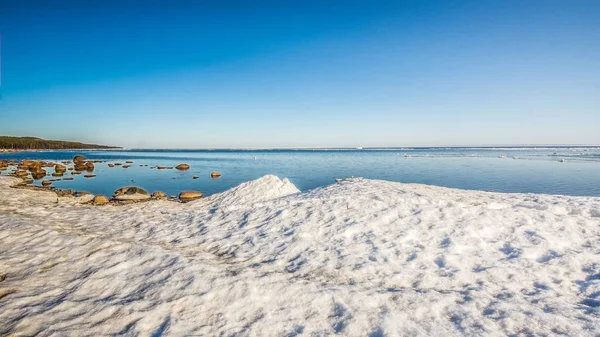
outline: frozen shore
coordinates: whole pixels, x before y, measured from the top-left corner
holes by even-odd
[[[12,189],[15,178],[0,177],[0,280],[0,335],[72,335],[83,336],[119,334],[147,336],[318,336],[338,334],[348,336],[556,335],[593,336],[600,335],[600,198],[479,192],[355,178],[301,194],[289,181],[267,176],[210,197],[186,204],[158,201],[121,206],[96,207],[78,204],[71,198],[57,198],[54,193]]]

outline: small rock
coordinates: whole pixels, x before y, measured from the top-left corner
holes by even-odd
[[[63,173],[67,171],[67,169],[64,165],[58,164],[57,163],[54,167],[56,173]]]
[[[134,162],[132,161],[126,161],[125,163],[126,163],[130,164]]]
[[[112,168],[116,165],[110,163],[109,162],[108,167]]]
[[[87,171],[87,165],[86,165],[82,163],[78,163],[80,164],[76,164],[74,167],[75,170],[80,172],[85,171]]]
[[[192,179],[197,179],[200,177],[196,176],[193,176]]]
[[[175,168],[178,170],[188,170],[190,167],[190,165],[182,163],[182,164],[177,165]]]
[[[65,180],[70,180],[68,181],[75,179],[72,177],[66,177],[62,179]]]
[[[78,171],[73,171],[72,170],[71,175],[78,175],[82,173],[83,172],[76,170]]]
[[[123,165],[122,168],[126,169],[132,166],[128,165]]]
[[[15,171],[15,176],[20,177],[24,177],[28,176],[28,172],[26,171],[20,170],[16,172]]]
[[[87,174],[83,176],[86,178],[93,178],[97,176],[94,174]]]
[[[97,195],[93,198],[92,203],[95,205],[105,205],[109,203],[109,199],[106,196],[102,195]]]
[[[17,290],[15,289],[0,289],[0,299],[1,299],[13,293],[17,292]]]
[[[167,197],[166,193],[160,191],[156,191],[152,193],[152,199],[156,199],[163,200],[167,199]]]
[[[146,200],[151,198],[148,192],[141,188],[133,186],[124,187],[119,189],[114,192],[113,198],[117,200]]]
[[[63,175],[63,173],[61,172],[56,172],[52,173],[52,176],[55,177],[62,177]]]
[[[164,166],[163,166],[159,166],[155,167],[159,170],[163,170],[168,168]]]
[[[184,191],[179,194],[179,199],[183,201],[190,201],[202,198],[202,193],[195,191]]]
[[[95,196],[91,194],[79,194],[81,195],[76,195],[75,198],[76,201],[81,204],[86,204],[91,202],[94,200]]]
[[[88,161],[88,163],[87,161],[85,165],[87,170],[88,171],[93,171],[95,167],[94,163],[90,161]]]
[[[46,172],[45,171],[41,171],[39,172],[35,172],[31,173],[33,179],[37,180],[42,179],[46,176]]]
[[[221,173],[216,171],[212,171],[214,172],[211,172],[211,177],[213,178],[217,178],[221,176]]]
[[[47,180],[43,180],[41,183],[42,186],[49,186],[53,183],[51,181]]]

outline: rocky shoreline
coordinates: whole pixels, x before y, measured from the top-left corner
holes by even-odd
[[[97,164],[106,162],[102,160],[88,160],[83,156],[78,154],[73,157],[72,161],[51,162],[28,160],[8,160],[0,161],[0,174],[6,170],[9,176],[22,179],[11,186],[13,188],[41,191],[55,192],[58,197],[71,197],[80,198],[80,203],[98,206],[109,205],[121,205],[154,200],[166,200],[176,202],[188,202],[202,198],[203,194],[198,191],[181,191],[178,196],[167,194],[161,191],[155,191],[151,194],[142,188],[135,186],[125,186],[116,190],[110,198],[101,194],[93,195],[85,191],[78,191],[71,189],[58,188],[51,186],[54,181],[67,180],[73,180],[75,176],[84,173],[83,178],[92,178],[97,177],[94,173]],[[161,170],[174,168],[180,171],[190,170],[190,164],[182,163],[174,167],[152,166],[148,168]],[[133,164],[133,160],[126,160],[124,166],[121,162],[108,163],[108,168],[121,167],[126,170]],[[221,173],[212,170],[209,177],[216,179],[221,178]],[[33,184],[36,180],[41,181],[39,186]],[[71,177],[63,177],[70,172]],[[191,179],[198,179],[196,175]]]

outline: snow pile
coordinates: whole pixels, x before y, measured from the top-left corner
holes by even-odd
[[[58,202],[36,202],[31,191],[7,189],[7,180],[0,179],[0,274],[7,273],[0,286],[0,334],[35,335],[92,335],[123,334],[157,335],[318,336],[335,334],[353,336],[456,335],[565,335],[594,336],[600,334],[600,198],[526,194],[502,194],[360,179],[353,179],[301,194],[290,182],[268,175],[215,196],[187,204],[159,201],[115,207],[96,207]]]
[[[255,203],[269,200],[293,194],[301,192],[287,179],[280,179],[273,175],[267,175],[259,179],[243,183],[238,186],[231,189],[224,193],[217,194],[206,199],[215,207],[235,207],[246,206],[250,203]]]

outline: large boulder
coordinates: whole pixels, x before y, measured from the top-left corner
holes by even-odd
[[[85,163],[86,169],[88,171],[93,171],[95,167],[93,162],[89,161]]]
[[[80,155],[76,155],[75,157],[74,155],[73,162],[74,164],[83,163],[85,162],[86,158],[84,156]]]
[[[179,199],[182,201],[190,201],[202,198],[202,193],[195,191],[184,191],[179,194]]]
[[[191,165],[183,163],[178,165],[175,168],[178,170],[187,170],[191,167],[189,166]]]
[[[113,196],[114,199],[123,201],[132,200],[136,201],[137,200],[147,200],[151,198],[150,194],[148,192],[141,188],[133,186],[124,187],[116,190]]]

